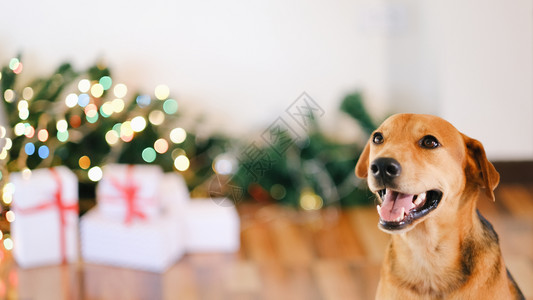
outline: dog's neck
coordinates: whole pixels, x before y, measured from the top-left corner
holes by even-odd
[[[479,195],[479,189],[471,189],[466,197],[456,202],[459,215],[468,217],[459,218],[447,216],[445,212],[437,216],[430,217],[408,232],[393,235],[386,259],[390,272],[400,280],[403,280],[405,285],[418,289],[422,292],[433,292],[444,291],[457,288],[469,277],[469,266],[467,262],[463,262],[466,243],[473,240],[472,235],[482,234],[482,225],[477,215],[476,208],[477,199]],[[449,277],[450,272],[456,276]],[[450,220],[454,220],[454,224],[450,224]]]

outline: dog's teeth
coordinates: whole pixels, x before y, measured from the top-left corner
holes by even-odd
[[[381,207],[382,206],[378,205],[376,207],[379,214],[381,215]]]
[[[424,201],[425,201],[426,195],[426,193],[424,192],[417,196],[417,197],[414,202],[415,205],[419,205],[420,204]]]

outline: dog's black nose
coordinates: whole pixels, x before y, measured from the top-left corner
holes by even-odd
[[[376,178],[382,179],[384,183],[390,182],[392,180],[397,177],[401,174],[401,167],[400,163],[396,160],[392,158],[379,158],[374,160],[370,166],[370,170],[372,175]]]

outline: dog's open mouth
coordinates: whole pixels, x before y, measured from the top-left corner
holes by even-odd
[[[426,215],[437,207],[443,195],[441,191],[435,190],[431,190],[417,195],[409,194],[405,194],[388,189],[384,189],[377,192],[383,202],[377,208],[380,218],[380,224],[384,229],[391,230],[396,230],[403,229],[414,221]]]

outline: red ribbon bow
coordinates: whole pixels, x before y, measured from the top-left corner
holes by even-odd
[[[63,186],[62,180],[57,172],[53,167],[48,170],[51,172],[52,176],[56,182],[57,186],[53,199],[49,201],[34,207],[28,208],[21,208],[17,207],[16,211],[20,213],[33,213],[52,208],[57,208],[59,213],[60,223],[60,251],[63,265],[67,262],[66,251],[66,224],[67,226],[66,214],[69,212],[75,212],[77,215],[79,211],[79,207],[77,202],[71,205],[66,205],[62,194]]]
[[[129,224],[136,218],[146,219],[146,216],[142,209],[139,208],[137,204],[139,198],[138,193],[140,187],[133,179],[133,174],[134,166],[130,164],[127,169],[125,183],[123,184],[114,178],[109,179],[111,183],[123,196],[119,199],[124,199],[126,203],[126,210],[125,223]],[[103,197],[109,199],[109,197]]]

